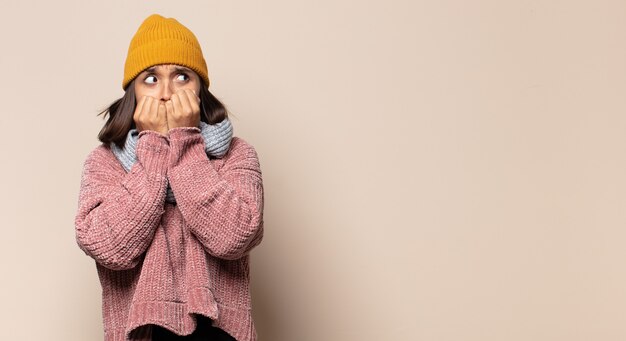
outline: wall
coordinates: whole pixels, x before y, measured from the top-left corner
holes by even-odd
[[[96,136],[103,122],[96,114],[122,95],[121,80],[128,43],[142,20],[153,12],[176,18],[197,34],[207,59],[213,91],[231,110],[236,134],[254,144],[260,156],[266,192],[266,239],[252,254],[252,286],[255,318],[261,340],[282,341],[333,340],[626,340],[626,268],[625,227],[626,185],[626,101],[626,4],[622,1],[353,1],[214,1],[2,2],[0,21],[2,187],[1,290],[3,338],[14,340],[101,340],[100,287],[93,262],[75,245],[73,225],[82,161],[98,143]]]

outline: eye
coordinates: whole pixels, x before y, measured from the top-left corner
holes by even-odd
[[[149,80],[147,79],[154,78],[156,82],[156,77],[153,75],[149,75],[144,78],[144,82],[148,83],[149,84],[154,84],[154,82],[147,81]]]
[[[190,79],[190,78],[187,74],[183,73],[179,74],[179,76],[178,74],[177,79],[183,80],[181,81],[186,81]],[[180,79],[181,76],[185,77],[184,79]]]

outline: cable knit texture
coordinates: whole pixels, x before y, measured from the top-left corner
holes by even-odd
[[[229,148],[233,133],[232,125],[229,119],[227,118],[218,123],[213,125],[200,121],[199,126],[201,134],[204,140],[205,151],[209,156],[213,156],[219,158],[225,155]],[[123,148],[119,148],[115,143],[110,143],[111,150],[127,172],[131,169],[133,164],[137,161],[136,152],[136,147],[139,131],[136,129],[131,129],[127,134],[126,140]],[[165,198],[166,202],[175,203],[176,201],[170,186],[168,185]]]
[[[108,146],[101,144],[90,153],[85,161],[81,181],[78,210],[75,222],[77,243],[84,252],[95,260],[102,290],[105,341],[151,340],[152,324],[158,324],[180,335],[190,335],[196,327],[194,314],[201,314],[214,320],[214,324],[240,341],[256,340],[256,333],[251,314],[251,301],[249,283],[249,252],[262,241],[263,233],[263,188],[260,166],[255,149],[241,138],[233,137],[229,151],[220,159],[210,159],[205,152],[204,141],[199,128],[183,127],[171,129],[168,137],[152,131],[139,132],[136,150],[137,161],[127,173]],[[168,183],[176,197],[176,205],[166,202],[165,196]]]

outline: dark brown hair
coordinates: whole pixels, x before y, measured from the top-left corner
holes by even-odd
[[[135,128],[135,124],[133,120],[134,111],[136,106],[136,99],[134,87],[135,78],[127,87],[123,97],[115,101],[98,114],[108,119],[99,133],[98,137],[100,141],[106,144],[114,143],[119,147],[123,149],[128,131]],[[203,80],[200,78],[200,96],[201,101],[200,108],[200,120],[208,124],[215,124],[227,118],[228,114],[225,107],[214,95],[210,93]]]

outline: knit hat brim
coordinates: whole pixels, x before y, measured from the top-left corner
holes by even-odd
[[[122,87],[125,92],[130,82],[148,67],[160,64],[175,64],[184,66],[193,70],[203,79],[205,86],[209,86],[208,70],[201,49],[193,33],[173,18],[165,18],[156,14],[146,19],[136,34],[131,43],[125,63]]]

